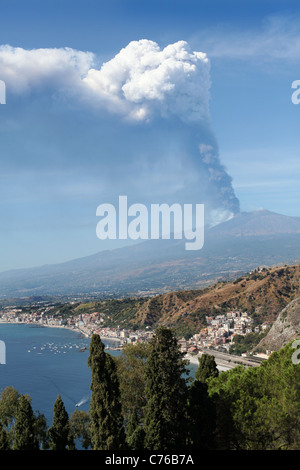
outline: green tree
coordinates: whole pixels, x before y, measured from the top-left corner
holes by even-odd
[[[16,420],[14,428],[15,432],[14,435],[14,439],[13,450],[38,450],[39,448],[38,442],[35,434],[34,425],[34,416],[30,401],[30,399],[24,395],[21,395],[18,401],[18,406],[16,416]]]
[[[239,399],[241,377],[245,371],[244,367],[241,365],[230,370],[222,372],[219,376],[208,381],[208,392],[214,403],[216,408],[216,435],[217,447],[222,450],[234,449],[234,450],[242,448],[242,435],[234,419],[234,407],[233,403],[237,403]]]
[[[13,444],[14,428],[16,417],[17,410],[18,406],[18,402],[20,395],[16,389],[12,386],[8,386],[2,391],[0,401],[0,421],[6,433],[6,437],[9,443],[10,448]]]
[[[248,369],[239,366],[229,371],[224,372],[218,377],[209,381],[209,393],[215,402],[217,409],[217,421],[219,445],[223,448],[255,450],[299,449],[300,441],[299,421],[300,413],[300,365],[293,363],[292,358],[293,350],[290,344],[278,351],[272,354],[269,359],[259,366]]]
[[[139,417],[138,413],[136,409],[131,411],[128,423],[126,433],[126,439],[129,449],[134,450],[143,450],[144,446],[145,432],[143,427],[141,426]]]
[[[143,413],[143,409],[146,403],[145,392],[145,362],[149,353],[149,345],[146,343],[139,343],[135,345],[131,344],[125,345],[120,356],[116,357],[115,360],[117,365],[121,396],[122,410],[125,421],[128,422],[132,413],[138,415],[140,419],[142,419]]]
[[[187,413],[188,417],[188,430],[187,434],[188,438],[188,448],[196,450],[212,450],[215,446],[214,439],[216,423],[216,415],[215,406],[211,398],[208,393],[208,387],[206,383],[196,380],[189,386]]]
[[[88,364],[91,370],[91,390],[92,392],[90,404],[91,432],[91,442],[93,450],[118,450],[124,448],[125,444],[125,435],[123,423],[122,409],[120,399],[120,391],[119,380],[117,374],[117,366],[112,356],[104,351],[104,345],[99,335],[93,334],[91,339],[89,353]]]
[[[0,425],[0,451],[3,450],[9,450],[10,448],[7,433],[3,425],[1,423]]]
[[[198,359],[199,364],[195,376],[196,380],[197,380],[204,383],[208,380],[206,379],[217,377],[219,373],[217,367],[214,357],[214,356],[207,354],[203,353]]]
[[[8,442],[9,448],[13,448],[16,421],[19,403],[19,400],[21,396],[18,391],[11,386],[7,386],[3,391],[0,398],[0,424],[5,432],[6,439]],[[48,448],[47,441],[47,425],[45,416],[37,411],[37,412],[33,414],[33,431],[36,438],[39,443],[41,448],[46,449]],[[31,400],[28,395],[27,398],[31,404]]]
[[[39,443],[40,447],[40,448],[45,450],[49,448],[48,439],[47,422],[45,416],[38,411],[34,412],[34,432]]]
[[[87,450],[91,446],[90,425],[90,418],[89,413],[81,410],[76,409],[70,416],[70,429],[73,440],[79,439],[81,442],[82,448]]]
[[[7,386],[1,394],[0,403],[0,420],[6,427],[10,428],[14,425],[16,412],[18,406],[18,402],[20,395],[17,390],[11,386]]]
[[[70,436],[69,416],[65,408],[64,404],[60,395],[58,395],[53,408],[53,421],[52,425],[49,429],[49,440],[50,450],[65,450],[73,447],[73,443]]]
[[[187,380],[183,375],[188,373],[186,368],[187,362],[183,358],[183,353],[181,353],[176,339],[172,331],[164,327],[159,327],[150,342],[150,352],[146,362],[146,382],[145,389],[147,402],[145,408],[145,448],[151,450],[170,450],[184,448],[185,444],[186,422],[185,416],[187,395]]]

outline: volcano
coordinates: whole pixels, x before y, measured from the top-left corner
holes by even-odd
[[[219,280],[230,280],[260,266],[273,266],[283,264],[297,263],[300,258],[300,218],[278,214],[267,210],[250,212],[240,212],[229,220],[212,227],[206,227],[204,246],[200,251],[185,251],[185,239],[170,239],[148,240],[126,247],[104,251],[85,257],[58,264],[48,265],[27,269],[10,270],[0,273],[0,298],[22,298],[32,296],[97,296],[102,297],[121,296],[150,295],[184,289],[202,288]]]

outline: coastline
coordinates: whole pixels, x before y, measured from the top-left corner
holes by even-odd
[[[56,325],[42,324],[27,322],[22,322],[6,321],[0,320],[0,325],[2,324],[6,324],[25,325],[31,325],[37,327],[44,328],[42,327],[49,328],[56,328],[67,329],[75,332],[80,333],[86,336],[86,337],[90,337],[89,336],[87,333],[76,327],[67,326],[63,325]]]
[[[90,338],[91,334],[83,330],[79,327],[70,326],[66,325],[60,325],[42,324],[26,322],[2,321],[0,318],[0,327],[2,323],[3,324],[25,325],[31,325],[40,328],[54,328],[67,329],[76,333],[81,334],[87,338]],[[199,366],[199,361],[200,355],[195,356],[187,353],[185,355],[185,359],[189,361],[189,365],[190,364],[194,366]],[[99,335],[103,341],[107,340],[107,341],[119,343],[120,347],[122,347],[122,339],[115,337],[111,336]],[[221,370],[227,370],[227,367],[217,367]]]
[[[24,322],[4,321],[0,319],[0,325],[2,324],[29,325],[30,325],[41,328],[45,327],[46,328],[54,328],[67,329],[74,332],[79,333],[83,335],[88,338],[92,335],[78,327],[71,326],[65,325],[59,325],[43,324],[28,322]],[[111,341],[115,341],[121,343],[122,341],[120,338],[102,335],[100,335],[101,339]]]

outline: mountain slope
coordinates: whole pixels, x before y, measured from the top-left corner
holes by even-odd
[[[134,295],[142,293],[162,293],[182,289],[198,288],[210,285],[219,279],[232,279],[260,265],[291,264],[300,258],[300,218],[285,216],[268,211],[258,211],[249,213],[240,213],[228,221],[206,230],[204,248],[198,251],[185,251],[185,240],[148,240],[133,246],[98,253],[94,255],[55,265],[48,265],[35,268],[10,271],[0,273],[0,297],[20,297],[36,295]]]
[[[286,216],[266,210],[258,210],[260,211],[246,212],[242,212],[236,215],[236,216],[212,229],[211,233],[216,233],[217,236],[245,237],[258,236],[271,236],[277,234],[293,234],[300,233],[300,217],[296,217]]]
[[[206,315],[211,316],[234,309],[245,311],[259,317],[261,321],[274,321],[279,313],[291,300],[300,295],[300,265],[294,265],[281,268],[265,269],[260,272],[255,272],[237,279],[232,282],[220,282],[214,286],[199,290],[173,292],[157,296],[150,299],[140,307],[133,321],[138,324],[151,326],[161,324],[171,327],[183,327],[195,331],[200,328]]]

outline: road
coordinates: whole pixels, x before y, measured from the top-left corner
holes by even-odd
[[[213,350],[203,350],[202,353],[213,355],[215,358],[216,364],[228,368],[233,368],[241,364],[247,367],[255,367],[259,366],[264,359],[256,358],[243,357],[230,354]]]

